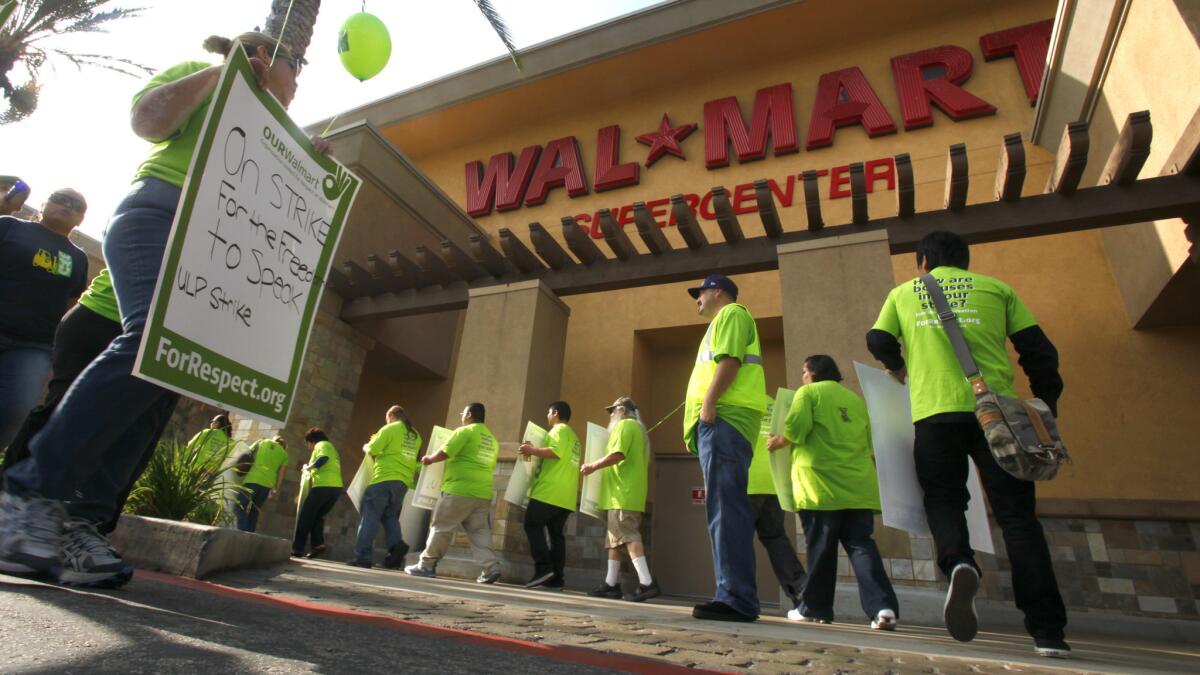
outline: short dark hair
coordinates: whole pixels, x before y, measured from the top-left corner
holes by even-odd
[[[211,419],[210,426],[215,423],[217,428],[223,431],[227,437],[232,437],[232,426],[231,421],[227,413],[222,412],[215,416]]]
[[[916,250],[917,266],[931,270],[940,266],[950,266],[962,269],[968,269],[970,260],[969,247],[965,240],[956,234],[948,231],[935,231],[925,236],[919,243]]]
[[[486,412],[485,407],[481,402],[472,402],[467,406],[467,410],[471,416],[473,421],[477,423],[484,423]]]
[[[571,416],[571,407],[567,402],[560,400],[552,402],[548,408],[557,412],[561,421],[565,422],[570,420]]]
[[[804,366],[812,375],[814,382],[832,380],[840,383],[843,379],[839,369],[833,358],[827,355],[819,354],[808,356],[804,362]]]
[[[313,427],[304,433],[304,442],[315,444],[324,441],[328,441],[328,436],[319,428]]]

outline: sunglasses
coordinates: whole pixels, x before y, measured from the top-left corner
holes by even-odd
[[[282,57],[276,60],[282,61],[288,65],[297,77],[299,75],[306,61],[301,58],[282,58]]]
[[[86,204],[81,200],[67,194],[59,193],[54,193],[48,199],[49,202],[62,206],[70,210],[80,213],[86,212]]]

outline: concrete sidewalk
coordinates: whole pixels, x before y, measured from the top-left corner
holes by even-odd
[[[551,645],[572,645],[607,652],[656,658],[671,664],[727,671],[768,672],[1063,672],[1155,673],[1160,672],[1200,672],[1200,648],[1190,645],[1090,636],[1082,632],[1067,635],[1076,657],[1066,662],[1035,657],[1030,638],[1016,631],[983,631],[973,643],[955,643],[942,628],[903,623],[896,633],[873,632],[862,622],[827,625],[797,624],[778,617],[765,617],[750,625],[695,621],[690,615],[690,605],[667,600],[641,604],[590,598],[578,593],[538,591],[503,585],[486,586],[450,579],[421,579],[386,570],[363,570],[325,561],[307,561],[266,569],[231,572],[212,579],[218,584],[238,589],[439,626]]]

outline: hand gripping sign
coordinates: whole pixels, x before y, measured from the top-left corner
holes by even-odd
[[[273,96],[258,87],[244,50],[233,48],[214,93],[183,189],[134,370],[137,376],[196,399],[275,424],[284,425],[293,402],[306,347],[333,255],[361,180],[333,159],[319,154]]]

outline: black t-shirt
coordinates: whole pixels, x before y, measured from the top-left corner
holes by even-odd
[[[65,237],[51,231],[40,224],[5,216],[0,218],[0,334],[15,340],[48,344],[53,342],[56,328],[71,299],[79,297],[86,288],[88,260],[85,253]]]

